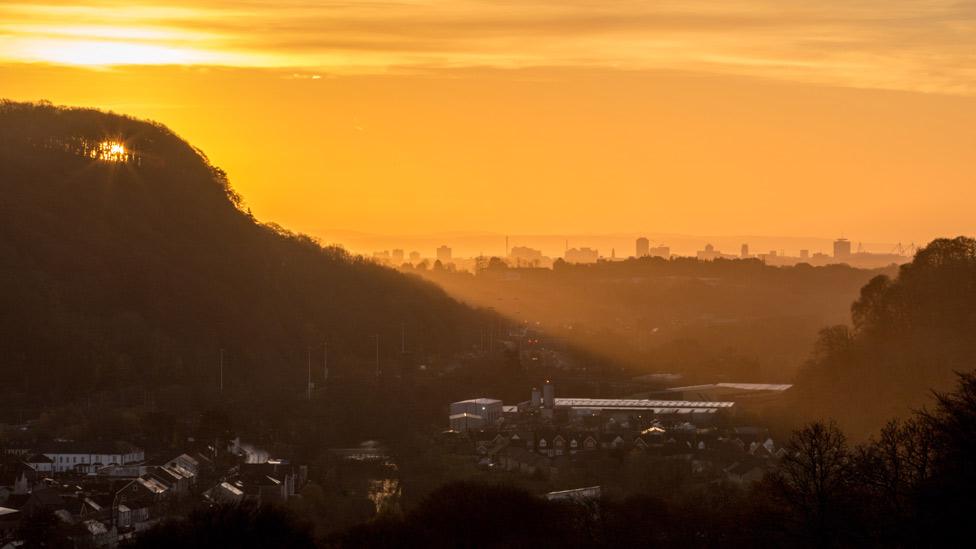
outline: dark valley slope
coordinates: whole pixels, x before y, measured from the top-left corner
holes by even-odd
[[[415,270],[466,303],[494,308],[507,317],[530,322],[551,336],[561,336],[579,346],[634,368],[638,372],[671,372],[685,375],[684,384],[725,382],[792,382],[822,327],[846,321],[850,306],[862,286],[879,274],[895,275],[897,268],[869,270],[852,268],[846,265],[777,267],[765,265],[758,259],[702,261],[692,258],[645,258],[585,265],[572,265],[558,262],[555,269],[511,268],[495,261],[477,275],[443,269]]]
[[[810,359],[798,375],[795,395],[800,412],[807,417],[834,417],[852,436],[863,437],[873,434],[891,418],[907,416],[910,412],[931,404],[931,391],[950,391],[957,381],[957,374],[972,373],[976,365],[976,241],[965,237],[935,240],[919,251],[911,263],[901,266],[896,277],[878,276],[865,285],[851,308],[851,326],[839,325],[822,331]]]
[[[410,367],[422,363],[436,365],[476,341],[484,316],[457,303],[432,284],[360,260],[251,217],[220,171],[199,151],[160,125],[96,111],[7,102],[0,104],[0,389],[7,408],[61,403],[114,388],[217,387],[219,349],[224,349],[228,388],[303,392],[307,351],[311,349],[318,380],[324,343],[328,341],[331,370],[335,375],[373,375],[376,334],[382,364],[401,368],[401,334],[412,357]],[[127,151],[113,150],[108,142],[123,143]]]

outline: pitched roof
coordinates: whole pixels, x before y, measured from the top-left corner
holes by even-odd
[[[151,477],[146,476],[135,479],[134,481],[150,492],[157,495],[165,492],[169,489],[158,480]]]
[[[106,526],[102,523],[98,521],[94,520],[87,520],[82,523],[87,531],[93,536],[107,534],[108,530]]]
[[[238,488],[227,482],[221,482],[212,489],[215,490],[221,490],[227,492],[232,495],[238,497],[243,496],[244,492]]]

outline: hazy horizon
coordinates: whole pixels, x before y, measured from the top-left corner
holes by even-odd
[[[927,243],[922,241],[872,242],[862,241],[851,235],[815,236],[748,235],[740,234],[718,235],[683,234],[651,231],[630,233],[564,234],[527,234],[484,231],[437,231],[425,233],[383,234],[333,228],[313,229],[303,231],[319,239],[325,245],[339,245],[353,253],[367,255],[377,252],[401,249],[406,253],[417,250],[424,257],[434,257],[436,247],[443,245],[450,247],[455,257],[504,256],[506,243],[509,248],[523,246],[541,250],[544,255],[553,258],[562,257],[565,247],[574,248],[588,247],[598,249],[601,256],[609,257],[614,249],[618,258],[635,256],[635,239],[642,237],[648,238],[652,247],[663,246],[670,248],[672,254],[693,256],[707,244],[712,244],[717,251],[738,256],[742,244],[748,244],[751,254],[763,254],[774,251],[797,257],[799,250],[808,250],[810,254],[819,253],[832,254],[832,244],[838,238],[849,238],[854,252],[860,244],[865,252],[882,254],[897,253],[896,247],[901,244],[905,250],[912,244],[920,247]]]

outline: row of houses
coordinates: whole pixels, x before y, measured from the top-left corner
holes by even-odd
[[[17,526],[26,521],[36,520],[40,513],[52,513],[57,519],[56,527],[62,538],[72,539],[79,546],[112,547],[148,528],[167,515],[174,504],[190,496],[198,482],[205,462],[210,462],[205,456],[185,453],[153,465],[142,463],[136,466],[126,466],[123,470],[131,472],[133,476],[121,476],[118,469],[100,468],[97,474],[69,475],[64,473],[79,471],[75,469],[64,471],[36,465],[50,465],[51,461],[39,460],[36,453],[20,461],[14,456],[6,456],[0,468],[0,537],[6,542],[15,536]]]
[[[483,466],[530,475],[553,477],[584,464],[589,467],[609,466],[607,462],[600,462],[607,456],[635,452],[654,458],[687,460],[691,472],[725,477],[736,482],[752,482],[764,474],[770,462],[784,456],[786,450],[778,447],[763,429],[743,428],[722,432],[715,429],[666,429],[656,424],[639,432],[629,431],[605,432],[543,429],[511,432],[487,431],[467,434],[471,442],[471,450],[479,456],[479,461]]]
[[[677,443],[700,448],[733,444],[742,449],[751,445],[774,445],[765,429],[745,427],[723,431],[712,428],[700,429],[688,424],[679,425],[666,428],[659,424],[652,424],[643,430],[621,430],[607,431],[587,430],[569,427],[557,429],[548,426],[508,430],[485,430],[469,432],[463,435],[470,441],[474,451],[481,455],[489,455],[509,446],[521,447],[538,454],[553,457],[591,451],[624,448],[653,449]]]
[[[307,468],[279,459],[268,459],[263,463],[246,463],[242,457],[223,452],[226,459],[215,460],[216,449],[209,446],[167,457],[146,459],[142,451],[123,444],[108,447],[72,445],[62,443],[44,447],[38,451],[0,452],[0,548],[15,541],[19,526],[43,513],[52,512],[57,520],[56,528],[61,539],[70,539],[75,546],[94,547],[114,547],[136,537],[162,520],[197,505],[238,504],[246,501],[263,502],[283,502],[296,495],[307,481]]]
[[[37,471],[47,473],[59,473],[96,474],[103,468],[142,463],[145,459],[144,450],[124,441],[100,441],[90,442],[57,441],[43,445],[31,453],[24,461]]]

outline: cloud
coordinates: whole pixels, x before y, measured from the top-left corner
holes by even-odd
[[[146,52],[145,64],[172,63],[298,68],[327,72],[386,71],[392,68],[482,66],[503,68],[541,66],[597,66],[633,69],[674,69],[747,75],[820,84],[946,93],[976,94],[976,3],[945,0],[725,0],[642,1],[630,0],[413,0],[397,2],[263,1],[203,0],[199,2],[142,3],[103,1],[0,4],[0,59],[63,62],[63,56],[50,55],[74,41],[85,41],[93,64],[140,64],[139,51]],[[132,45],[133,55],[109,55],[111,47],[98,47],[98,43]]]

